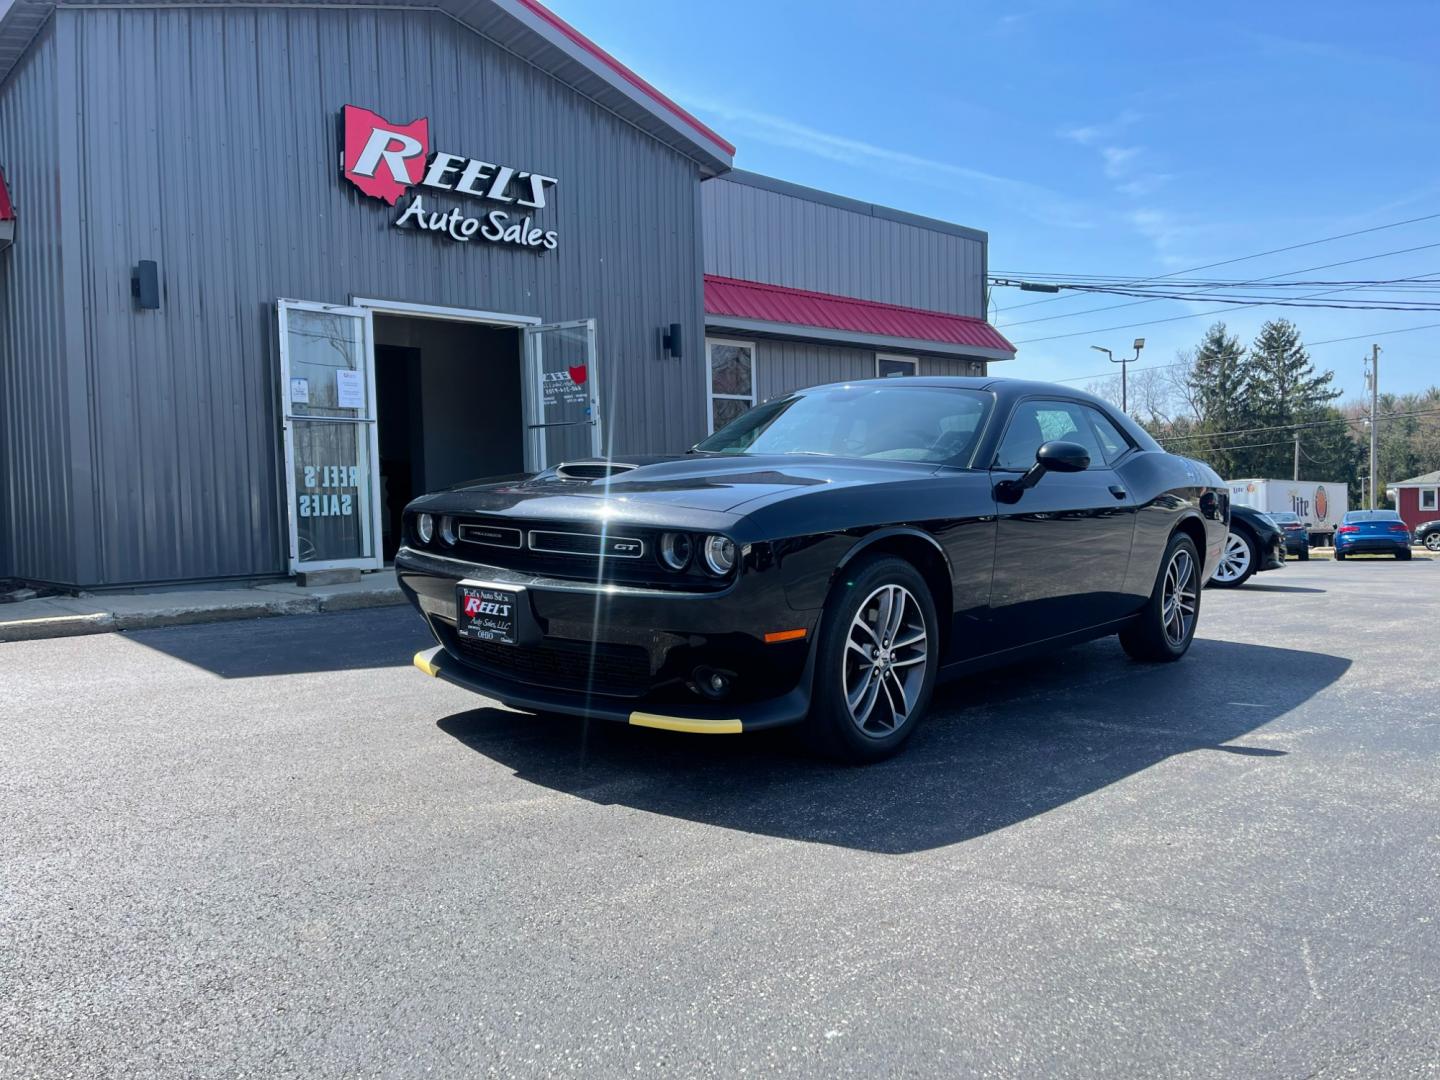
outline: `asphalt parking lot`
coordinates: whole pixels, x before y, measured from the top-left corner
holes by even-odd
[[[416,616],[401,608],[0,645],[0,1074],[7,1077],[805,1075],[1406,1077],[1440,1075],[1440,739],[1434,628],[1440,624],[1440,559],[1293,563],[1236,591],[1205,593],[1198,641],[1178,666],[1135,666],[1111,640],[949,687],[906,754],[876,768],[842,770],[806,759],[783,735],[704,738],[510,714],[408,667],[426,638]]]

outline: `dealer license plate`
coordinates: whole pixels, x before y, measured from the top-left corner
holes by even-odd
[[[490,586],[461,583],[457,587],[456,624],[459,637],[492,643],[515,644],[518,639],[518,620],[521,595],[518,591]]]

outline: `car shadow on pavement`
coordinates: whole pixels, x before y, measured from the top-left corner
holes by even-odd
[[[1283,768],[1285,753],[1272,747],[1228,745],[1307,702],[1342,676],[1351,661],[1327,654],[1200,639],[1182,663],[1156,666],[1131,663],[1113,640],[1078,647],[1040,662],[957,681],[939,690],[930,717],[899,756],[877,765],[855,769],[812,759],[789,731],[763,732],[736,737],[679,735],[599,721],[480,708],[442,718],[437,725],[467,747],[513,770],[518,778],[600,804],[614,804],[725,828],[884,853],[907,853],[951,845],[1036,817],[1183,753],[1218,751],[1266,760],[1249,767]]]
[[[1259,584],[1251,582],[1244,585],[1243,592],[1267,592],[1323,594],[1330,590],[1314,587],[1272,584]]]

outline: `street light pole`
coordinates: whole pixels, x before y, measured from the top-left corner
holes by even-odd
[[[1367,376],[1371,393],[1370,422],[1369,500],[1369,507],[1372,511],[1377,508],[1377,481],[1378,411],[1378,359],[1380,348],[1377,344],[1372,344],[1372,353]]]
[[[1141,351],[1145,344],[1145,339],[1137,338],[1134,342],[1135,356],[1131,358],[1121,358],[1117,360],[1110,349],[1094,345],[1090,346],[1093,350],[1103,352],[1112,363],[1119,363],[1122,368],[1122,411],[1128,415],[1128,363],[1138,361]]]

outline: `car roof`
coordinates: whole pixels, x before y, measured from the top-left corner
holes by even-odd
[[[1103,407],[1108,411],[1118,411],[1112,403],[1102,398],[1072,386],[1040,381],[988,376],[925,376],[879,377],[837,381],[804,388],[794,392],[798,393],[874,384],[894,385],[898,382],[910,387],[956,388],[997,392],[1012,397],[1021,397],[1036,394],[1057,395],[1089,402]]]

